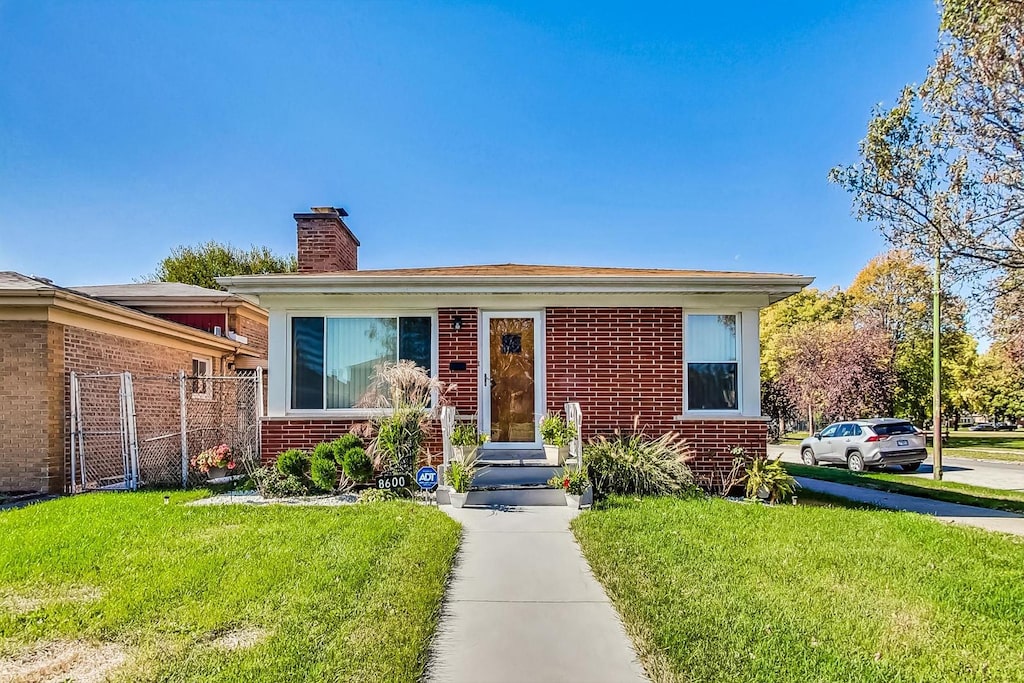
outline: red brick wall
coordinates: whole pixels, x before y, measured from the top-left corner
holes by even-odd
[[[731,466],[733,458],[730,452],[732,448],[740,447],[744,448],[748,456],[765,456],[767,445],[767,422],[758,418],[744,419],[716,420],[687,420],[676,422],[674,430],[679,433],[692,447],[696,458],[690,466],[698,476],[706,476],[723,469],[728,470]]]
[[[297,225],[297,259],[299,272],[324,272],[358,270],[358,242],[336,214],[325,213],[323,214],[295,214]]]
[[[448,395],[449,402],[456,407],[458,414],[470,415],[478,413],[478,310],[474,308],[445,308],[438,311],[438,332],[439,361],[438,376],[444,382],[457,385]],[[453,362],[466,362],[466,371],[451,371],[449,365]],[[457,316],[462,318],[462,329],[458,331],[452,330],[452,319]]]
[[[270,418],[262,420],[261,429],[261,450],[264,463],[268,464],[273,463],[282,451],[292,448],[310,450],[321,442],[330,441],[350,431],[352,426],[367,421],[354,419],[279,419]],[[436,464],[442,462],[442,449],[439,425],[435,422],[425,445],[428,453],[428,463]]]
[[[547,404],[551,410],[560,410],[567,401],[579,402],[584,416],[584,437],[632,429],[634,418],[640,416],[640,426],[654,436],[677,428],[673,418],[682,412],[683,380],[683,316],[681,308],[548,308],[546,314],[546,348]]]

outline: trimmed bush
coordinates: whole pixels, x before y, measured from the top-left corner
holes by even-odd
[[[315,487],[323,491],[332,491],[336,488],[337,476],[337,467],[333,458],[329,458],[319,455],[314,454],[310,466],[310,478]],[[329,450],[329,444],[320,444],[327,446]]]
[[[369,488],[360,493],[357,500],[358,503],[372,503],[399,499],[398,494],[391,490],[384,490],[373,488]]]
[[[343,457],[342,469],[346,477],[358,483],[364,483],[371,480],[374,474],[373,465],[371,460],[362,447],[353,447],[346,452]]]
[[[276,462],[276,469],[282,474],[289,475],[301,478],[309,461],[307,453],[299,449],[289,449],[278,455]]]
[[[336,439],[330,443],[334,459],[339,466],[343,466],[346,453],[353,448],[362,448],[364,445],[363,439],[352,433],[347,433]]]
[[[304,482],[300,477],[289,474],[284,474],[272,467],[261,467],[254,471],[252,475],[253,484],[260,494],[266,498],[291,497],[306,495],[308,490]]]
[[[588,443],[584,450],[584,458],[595,492],[602,497],[613,494],[628,495],[695,495],[699,490],[695,484],[692,473],[685,463],[690,456],[689,446],[676,433],[668,433],[652,441],[640,432],[627,435],[616,435],[610,438],[599,436]]]
[[[319,458],[323,459],[334,460],[334,451],[333,442],[321,442],[314,447],[311,457],[311,461]]]

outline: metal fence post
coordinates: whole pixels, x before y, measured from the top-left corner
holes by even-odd
[[[77,397],[76,374],[73,370],[69,375],[70,398],[70,417],[69,422],[71,462],[70,463],[71,474],[70,483],[71,493],[75,493],[77,475],[76,454],[77,420],[77,411],[76,407]]]
[[[189,462],[188,453],[187,430],[187,417],[186,413],[187,409],[186,396],[186,379],[184,370],[179,370],[179,389],[180,411],[181,451],[181,481],[183,489],[187,488],[188,482],[188,466]]]

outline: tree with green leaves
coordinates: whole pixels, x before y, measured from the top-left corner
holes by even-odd
[[[932,366],[932,276],[929,267],[914,261],[910,252],[894,250],[873,258],[858,274],[848,290],[854,319],[861,325],[876,326],[886,331],[889,342],[889,365],[896,380],[885,412],[890,415],[904,417],[920,424],[931,414]],[[966,330],[966,303],[946,289],[941,296],[942,319],[941,334],[941,348],[943,361],[942,384],[945,391],[953,391],[955,382],[963,375],[957,368],[973,361],[974,342]]]
[[[297,271],[297,262],[294,255],[278,256],[265,247],[251,246],[248,250],[212,241],[200,245],[175,247],[170,254],[160,262],[155,273],[148,277],[148,281],[179,282],[214,289],[224,289],[214,278],[226,276],[292,272]]]
[[[1020,230],[1024,207],[1024,0],[947,0],[943,6],[938,56],[921,87],[906,86],[892,109],[876,109],[860,148],[859,162],[833,168],[829,178],[852,193],[856,217],[874,222],[894,245],[912,250],[919,258],[940,252],[950,267],[963,275],[994,275],[1024,269],[1024,231]]]

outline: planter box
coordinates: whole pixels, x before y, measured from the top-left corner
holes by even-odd
[[[228,470],[225,466],[221,468],[212,468],[208,470],[207,475],[208,480],[217,479],[223,478],[228,476]]]
[[[543,446],[547,464],[560,466],[564,464],[569,452],[568,446],[561,447],[547,444]]]
[[[466,500],[468,496],[468,493],[458,493],[454,491],[450,491],[448,493],[452,506],[456,508],[462,508],[465,504]]]
[[[567,506],[571,509],[580,509],[592,506],[593,502],[593,490],[592,486],[589,486],[582,495],[576,495],[565,493],[566,501]]]
[[[453,454],[454,458],[466,464],[472,464],[476,459],[476,455],[478,450],[478,446],[452,446]]]

